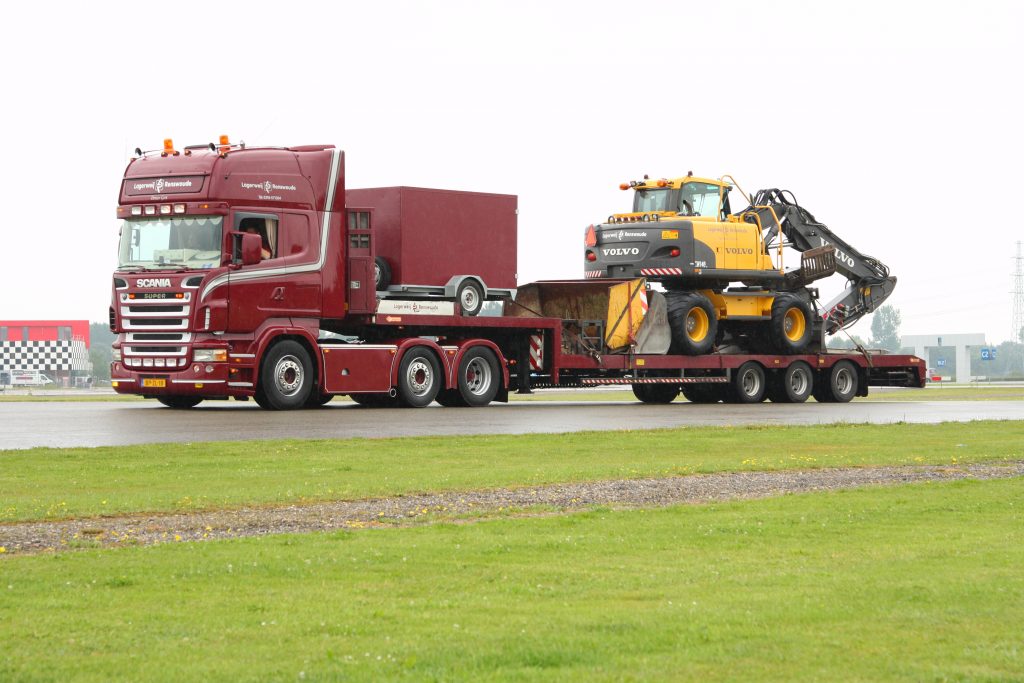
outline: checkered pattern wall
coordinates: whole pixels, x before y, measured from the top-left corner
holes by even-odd
[[[73,341],[34,341],[0,342],[0,370],[17,371],[90,371],[89,354],[82,340]]]

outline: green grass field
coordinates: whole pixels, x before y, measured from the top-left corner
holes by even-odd
[[[163,444],[147,446],[0,451],[0,522],[160,511],[176,511],[400,495],[406,493],[687,474],[733,470],[763,470],[892,464],[948,464],[1024,458],[1024,421],[938,424],[836,425],[801,427],[730,427],[535,435]]]
[[[186,544],[9,558],[0,561],[0,678],[6,681],[579,680],[804,680],[1013,681],[1024,677],[1024,509],[1024,479],[928,484],[643,511],[595,511],[567,516]]]

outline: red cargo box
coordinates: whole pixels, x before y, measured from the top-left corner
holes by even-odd
[[[376,254],[386,259],[391,269],[391,285],[413,285],[444,286],[455,275],[477,275],[488,288],[515,288],[517,265],[517,196],[408,187],[386,187],[346,190],[346,203],[349,209],[374,208],[372,231]]]

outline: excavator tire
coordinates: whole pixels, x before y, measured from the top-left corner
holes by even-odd
[[[707,353],[712,349],[717,334],[718,322],[714,308],[710,300],[702,294],[695,292],[668,291],[666,295],[667,305],[667,316],[672,338],[672,353],[687,355],[699,355]]]
[[[799,296],[789,293],[783,293],[776,296],[772,305],[772,313],[769,325],[769,337],[774,350],[783,354],[796,354],[804,352],[813,338],[813,314],[810,304]]]

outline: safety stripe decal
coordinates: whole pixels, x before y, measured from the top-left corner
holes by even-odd
[[[583,378],[581,382],[584,386],[611,385],[652,384],[700,384],[727,383],[729,380],[725,377],[699,377],[681,378],[678,377],[674,378]]]
[[[682,275],[684,271],[680,268],[644,268],[640,270],[642,275]]]

